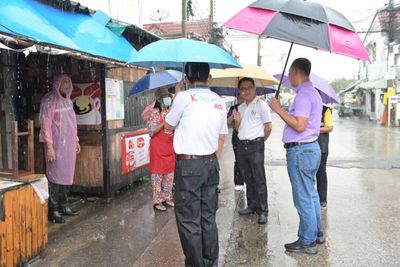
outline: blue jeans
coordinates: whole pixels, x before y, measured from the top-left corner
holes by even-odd
[[[322,231],[321,215],[319,197],[315,187],[316,175],[320,164],[321,156],[320,148],[317,142],[313,143],[300,145],[287,149],[286,153],[288,174],[291,182],[293,199],[294,203],[300,218],[298,233],[299,241],[304,244],[309,244],[316,241],[318,231]]]

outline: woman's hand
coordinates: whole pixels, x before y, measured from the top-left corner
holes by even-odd
[[[52,162],[56,161],[56,154],[52,144],[47,144],[46,147],[46,158],[48,162]]]
[[[76,147],[76,152],[78,155],[81,151],[81,147],[78,141],[77,140]]]
[[[241,116],[239,112],[234,109],[232,113],[233,114],[233,118],[235,122],[240,123],[241,119]]]

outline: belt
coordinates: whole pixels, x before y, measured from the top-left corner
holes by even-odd
[[[264,142],[264,138],[262,137],[257,138],[252,140],[240,140],[240,143],[245,144],[253,144],[259,142]]]
[[[317,141],[314,141],[310,142],[295,142],[285,143],[284,146],[285,149],[291,148],[296,146],[308,144],[314,143]]]
[[[178,160],[182,160],[199,159],[210,159],[216,156],[216,153],[211,153],[213,154],[205,155],[191,155],[181,154],[177,154],[176,157]]]

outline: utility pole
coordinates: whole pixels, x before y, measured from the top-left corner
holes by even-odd
[[[395,72],[394,74],[395,68],[395,60],[394,49],[395,41],[394,43],[395,27],[395,22],[396,12],[394,9],[394,0],[389,0],[389,3],[387,8],[389,15],[389,20],[388,43],[388,47],[387,68],[387,72],[388,76],[387,83],[388,88],[387,89],[387,94],[389,98],[389,96],[389,88],[394,87],[395,87]],[[391,111],[390,102],[388,97],[387,101],[387,105],[386,107],[388,116],[387,119],[387,126],[390,127],[391,125]]]
[[[262,37],[258,36],[257,52],[257,65],[261,67],[261,57],[262,59],[261,54],[261,38]]]
[[[187,37],[186,25],[187,19],[187,0],[182,0],[182,37],[185,38]]]
[[[209,25],[209,31],[210,37],[209,41],[210,43],[214,43],[215,40],[214,39],[213,27],[214,11],[214,1],[212,0],[210,0],[210,8]]]
[[[388,10],[389,16],[389,20],[388,41],[388,45],[387,72],[391,73],[395,63],[394,62],[394,55],[393,50],[395,43],[394,44],[395,23],[395,15],[394,4],[394,0],[389,0],[389,3],[387,8]],[[394,85],[394,77],[389,77],[388,82],[388,87],[393,87]]]

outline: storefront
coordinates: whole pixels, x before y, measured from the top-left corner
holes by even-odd
[[[0,265],[22,265],[35,255],[47,244],[47,201],[41,201],[32,184],[43,181],[45,170],[44,149],[38,138],[40,127],[39,119],[40,103],[43,96],[52,89],[52,80],[55,75],[66,74],[71,77],[74,87],[71,98],[73,102],[78,124],[78,134],[82,149],[76,161],[76,165],[73,190],[85,193],[111,197],[115,191],[147,174],[146,167],[123,169],[127,161],[122,152],[121,145],[125,135],[133,136],[135,131],[142,128],[143,123],[140,119],[140,111],[151,102],[149,97],[127,98],[128,92],[136,80],[146,73],[146,69],[127,67],[126,63],[135,50],[158,38],[134,26],[122,25],[126,33],[122,30],[117,34],[106,25],[111,21],[103,12],[86,13],[63,11],[38,1],[18,0],[5,0],[0,2],[0,15],[2,19],[0,26],[0,179],[0,215],[5,214],[0,221]],[[25,250],[24,242],[31,244],[28,239],[37,242],[31,250]],[[41,225],[35,233],[27,224]],[[22,14],[10,13],[11,10],[19,10]],[[113,22],[114,31],[116,26]]]

